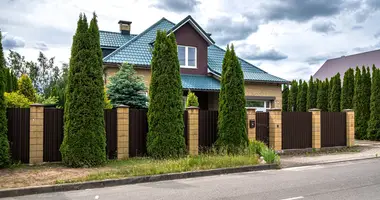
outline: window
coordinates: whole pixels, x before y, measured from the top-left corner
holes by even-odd
[[[180,65],[181,68],[196,68],[197,58],[196,60],[197,50],[195,47],[183,46],[178,45],[178,58]]]
[[[266,102],[262,101],[248,100],[246,102],[246,107],[263,107],[263,108],[265,107],[264,104]]]

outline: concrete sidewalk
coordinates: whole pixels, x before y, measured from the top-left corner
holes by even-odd
[[[366,159],[376,158],[380,158],[380,142],[357,140],[354,148],[360,150],[360,152],[347,152],[329,153],[325,153],[327,154],[322,153],[319,155],[313,155],[311,152],[308,156],[305,152],[305,154],[297,155],[285,155],[281,156],[281,167],[290,167],[308,165],[313,165],[317,164],[330,163],[348,161]]]

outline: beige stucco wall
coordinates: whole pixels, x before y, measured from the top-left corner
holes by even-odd
[[[275,97],[275,99],[272,105],[271,104],[272,108],[282,108],[282,94],[281,85],[279,84],[272,84],[254,83],[246,83],[245,86],[245,95],[248,96],[271,96]]]

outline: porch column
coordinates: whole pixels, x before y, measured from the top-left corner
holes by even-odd
[[[351,109],[346,109],[342,111],[345,112],[346,112],[346,138],[347,138],[346,142],[346,146],[350,147],[355,145],[355,114],[353,110]]]
[[[312,112],[312,148],[319,149],[321,148],[321,111],[320,109],[312,108],[314,109],[310,109],[309,112]]]
[[[256,108],[248,107],[246,108],[247,116],[247,132],[249,141],[253,141],[256,140],[256,128],[257,124],[256,119]],[[254,123],[254,127],[252,128],[250,123],[253,119]]]
[[[119,105],[117,108],[117,160],[126,159],[129,157],[129,107],[124,105]]]
[[[282,150],[282,116],[281,109],[279,108],[274,108],[266,110],[269,112],[269,147],[277,151]]]
[[[29,141],[30,139],[29,147],[30,145],[29,156],[29,164],[39,164],[43,162],[43,142],[44,120],[44,108],[42,104],[34,104],[30,105],[30,137]]]
[[[188,150],[190,155],[198,155],[198,149],[199,141],[198,143],[199,133],[199,109],[200,108],[191,106],[187,108],[188,112],[188,138],[187,136],[188,144]]]

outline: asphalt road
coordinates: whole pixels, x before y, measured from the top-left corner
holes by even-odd
[[[229,199],[246,200],[260,199],[271,200],[318,199],[326,200],[331,199],[335,200],[340,199],[358,199],[362,200],[371,199],[380,199],[380,159],[374,159],[372,160],[350,162],[335,164],[290,168],[257,172],[244,173],[207,177],[149,183],[87,190],[26,196],[14,198],[5,198],[9,200],[13,199],[22,200],[38,199],[69,200],[73,199],[84,200],[88,200],[95,199],[104,200],[157,199],[163,199],[186,200],[195,199],[204,200],[218,199],[225,200]]]

